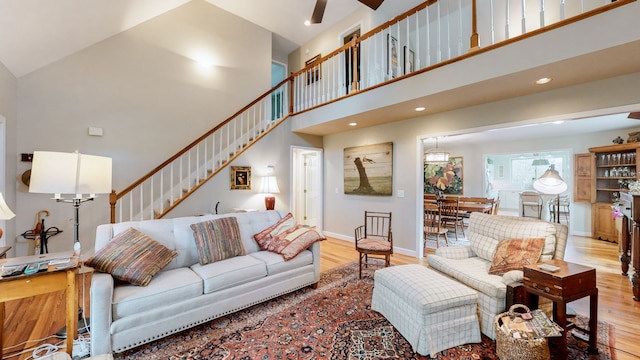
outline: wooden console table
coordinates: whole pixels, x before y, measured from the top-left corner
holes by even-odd
[[[80,264],[77,259],[72,259],[72,265],[65,269],[58,269],[54,266],[49,266],[47,271],[29,275],[21,275],[10,277],[0,277],[0,360],[3,355],[2,347],[4,322],[5,302],[57,291],[65,291],[66,297],[66,327],[67,331],[66,348],[67,353],[72,357],[73,346],[73,342],[77,335],[78,288],[76,281],[76,275],[80,267]],[[0,267],[5,261],[7,260],[0,260]]]
[[[633,274],[631,277],[633,296],[633,300],[640,301],[640,195],[632,195],[624,192],[620,192],[621,212],[625,215],[622,219],[622,227],[620,245],[620,257],[622,274],[628,276],[629,265],[632,264],[633,268]]]

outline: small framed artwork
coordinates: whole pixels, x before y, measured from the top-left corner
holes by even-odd
[[[321,64],[320,66],[321,53],[304,62],[306,67],[312,67],[306,71],[306,78],[307,86],[317,81],[321,78]]]
[[[251,167],[239,166],[230,166],[230,180],[231,190],[251,190]]]
[[[387,74],[391,77],[389,78],[394,78],[398,76],[398,40],[390,34],[387,34],[387,50],[388,54],[387,69]]]
[[[414,71],[415,53],[406,46],[404,46],[404,74],[408,74]]]

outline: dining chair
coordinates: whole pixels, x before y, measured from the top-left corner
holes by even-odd
[[[392,226],[391,227],[392,212],[382,212],[364,211],[364,224],[355,228],[355,247],[359,254],[359,278],[362,279],[362,272],[363,266],[368,269],[369,263],[369,256],[378,257],[382,256],[385,261],[385,267],[390,266],[390,257],[393,253]]]
[[[440,208],[434,203],[425,202],[424,207],[424,241],[423,248],[426,247],[426,242],[429,235],[435,235],[436,243],[436,247],[439,248],[439,243],[440,235],[444,235],[444,237],[447,247],[448,245],[448,238],[447,233],[448,231],[446,227],[442,226],[440,218]]]
[[[523,217],[535,217],[541,220],[542,216],[543,200],[540,194],[536,191],[527,190],[520,193],[520,215]]]
[[[458,238],[458,226],[461,229],[463,236],[466,236],[464,232],[464,224],[463,219],[460,215],[459,210],[459,201],[460,201],[458,197],[447,197],[439,201],[441,223],[447,228],[452,227],[455,234],[457,240]]]
[[[498,198],[497,200],[496,198],[493,204],[493,207],[491,211],[491,214],[496,215],[498,215],[499,207],[500,203],[500,199]]]

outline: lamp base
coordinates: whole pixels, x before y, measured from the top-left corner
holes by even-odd
[[[265,199],[265,204],[266,210],[274,210],[275,206],[275,197],[273,196],[266,196]]]

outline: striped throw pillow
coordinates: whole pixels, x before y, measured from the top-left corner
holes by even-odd
[[[205,265],[214,262],[241,255],[245,255],[245,250],[241,240],[241,235],[236,217],[224,217],[222,218],[214,219],[191,225],[194,235],[199,256],[199,261],[201,265]]]
[[[114,278],[125,281],[138,286],[147,286],[151,281],[153,276],[161,270],[167,265],[177,256],[177,252],[168,248],[141,232],[133,228],[129,228],[111,239],[107,245],[101,249],[97,251],[95,255],[87,260],[84,264],[93,268],[98,271],[111,274]]]

